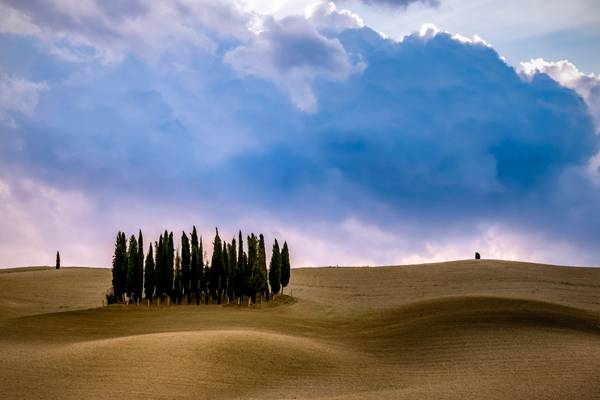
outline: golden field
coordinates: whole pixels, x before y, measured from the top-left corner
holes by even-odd
[[[469,261],[377,268],[309,268],[292,270],[291,286],[274,302],[253,307],[205,305],[119,305],[102,307],[103,294],[111,283],[111,270],[98,268],[29,268],[0,270],[0,398],[90,399],[103,398],[160,399],[600,399],[600,269],[565,267],[492,260]]]

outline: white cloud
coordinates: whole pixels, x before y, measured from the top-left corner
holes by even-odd
[[[332,2],[320,2],[308,7],[305,12],[306,16],[315,26],[319,30],[339,32],[349,29],[364,28],[364,22],[358,15],[354,14],[348,10],[337,10],[336,5]]]
[[[31,116],[38,103],[41,92],[48,90],[48,85],[44,82],[32,82],[20,77],[5,75],[7,74],[0,74],[0,122],[12,127],[16,127],[16,123],[13,116],[16,113],[26,116]]]
[[[204,0],[200,2],[189,0],[181,0],[166,2],[144,2],[138,1],[118,2],[55,0],[51,2],[36,0],[25,2],[9,0],[0,5],[0,32],[35,37],[51,46],[51,51],[69,61],[85,61],[97,59],[105,63],[120,62],[128,53],[152,60],[177,45],[203,51],[213,51],[218,45],[217,38],[233,38],[244,41],[251,35],[247,28],[253,16],[244,12],[234,3],[228,3],[217,0]]]
[[[537,73],[545,73],[557,82],[566,87],[574,90],[584,99],[595,122],[598,130],[600,133],[600,76],[593,74],[586,74],[582,72],[572,63],[567,60],[562,60],[555,62],[549,61],[539,58],[521,63],[521,69],[524,74],[528,76],[532,76]]]
[[[520,72],[529,78],[538,73],[546,74],[554,80],[563,86],[571,89],[578,93],[584,100],[595,124],[597,133],[600,133],[600,76],[593,74],[586,74],[582,72],[572,63],[567,60],[562,60],[555,62],[545,60],[541,58],[537,58],[520,64]],[[600,184],[600,153],[598,153],[588,161],[588,171],[591,178],[596,184]]]
[[[434,24],[430,23],[426,23],[421,25],[421,27],[419,31],[419,36],[425,38],[431,38],[438,34],[440,32],[441,32],[439,28]]]
[[[457,33],[451,33],[451,32],[439,29],[435,24],[431,23],[422,24],[418,32],[419,36],[425,39],[430,39],[441,33],[448,34],[452,39],[464,44],[481,45],[488,47],[493,47],[479,36],[474,34],[471,39],[465,36]]]
[[[271,17],[265,18],[261,29],[250,43],[241,46],[227,53],[224,58],[225,62],[230,64],[241,76],[253,75],[263,79],[270,80],[287,92],[297,107],[306,112],[315,112],[317,107],[317,101],[311,86],[317,79],[336,80],[345,80],[351,75],[361,71],[364,66],[360,61],[354,63],[338,40],[328,38],[319,33],[313,24],[305,18],[293,16],[278,20]]]

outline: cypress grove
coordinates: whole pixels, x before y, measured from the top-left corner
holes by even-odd
[[[225,296],[228,304],[234,299],[241,305],[247,295],[249,305],[263,300],[270,301],[272,297],[289,284],[290,272],[289,249],[286,241],[281,252],[278,242],[275,238],[268,271],[266,263],[265,235],[247,234],[245,250],[241,229],[229,244],[221,238],[216,228],[210,264],[205,261],[202,239],[194,226],[189,239],[187,233],[183,232],[181,238],[181,250],[174,248],[173,232],[164,231],[154,243],[149,245],[148,252],[144,257],[144,241],[141,229],[137,238],[133,235],[127,240],[125,232],[117,232],[112,263],[112,292],[107,293],[108,302],[127,303],[139,303],[144,296],[149,305],[155,301],[168,300],[172,304],[181,304],[185,297],[189,305],[195,300],[196,304],[222,304]]]

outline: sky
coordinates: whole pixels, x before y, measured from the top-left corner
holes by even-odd
[[[268,242],[288,240],[293,266],[350,265],[389,265],[471,258],[476,250],[485,257],[575,265],[600,266],[600,16],[600,3],[590,0],[559,1],[423,0],[341,0],[336,3],[295,0],[179,0],[160,2],[140,0],[0,0],[0,267],[53,264],[58,249],[63,265],[110,266],[116,231],[143,232],[147,242],[167,228],[178,235],[195,225],[206,241],[212,241],[215,226],[227,241],[239,231],[264,233]]]

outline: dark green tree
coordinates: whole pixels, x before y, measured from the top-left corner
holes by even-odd
[[[136,239],[134,235],[131,235],[127,252],[127,274],[126,287],[127,295],[130,301],[135,301],[135,296],[137,281],[137,261],[138,263],[137,252],[138,248]]]
[[[247,237],[247,245],[248,249],[246,271],[244,284],[247,295],[250,297],[250,301],[254,304],[256,303],[256,295],[259,289],[259,282],[260,280],[258,268],[258,243],[257,238],[253,232],[251,235]]]
[[[208,283],[210,275],[210,271],[209,266],[205,257],[203,246],[203,240],[201,236],[200,238],[198,252],[199,256],[199,260],[198,269],[200,293],[204,294],[205,304],[209,305],[209,292]]]
[[[166,267],[165,277],[166,283],[167,295],[171,300],[171,302],[175,302],[173,287],[174,281],[174,247],[173,234],[172,232],[166,235],[166,244],[165,248],[166,250],[166,254],[165,258],[166,262],[165,269]],[[165,230],[165,234],[167,233]]]
[[[281,288],[282,294],[284,289],[289,283],[291,271],[291,268],[289,256],[289,251],[288,246],[285,240],[281,253],[281,282],[282,290]]]
[[[222,244],[222,260],[223,270],[222,277],[221,282],[222,280],[222,293],[227,296],[228,292],[228,288],[230,275],[227,244],[223,239]],[[229,296],[226,302],[229,303]]]
[[[164,253],[164,239],[162,234],[161,234],[157,243],[156,244],[156,258],[155,266],[156,278],[155,282],[156,286],[156,296],[159,302],[162,299],[164,299],[165,291],[164,268],[165,270]]]
[[[57,251],[56,256],[56,263],[55,267],[56,269],[60,269],[60,256],[59,251]]]
[[[269,301],[270,297],[268,282],[268,274],[267,269],[266,258],[265,243],[263,234],[260,234],[259,237],[257,259],[257,287],[259,292],[261,296],[266,295],[266,300]]]
[[[249,272],[248,265],[249,265],[248,260],[248,256],[246,252],[243,252],[243,273],[242,290],[244,294],[244,295],[248,296],[248,300],[250,303],[251,299],[249,293],[252,291],[249,289],[251,281],[251,276]]]
[[[227,247],[229,268],[229,275],[227,289],[228,302],[236,296],[235,292],[238,278],[237,277],[237,262],[238,264],[236,249],[236,241],[234,236],[231,243]]]
[[[216,232],[213,244],[213,251],[208,284],[209,286],[209,291],[212,298],[217,301],[217,304],[221,304],[222,287],[223,269],[223,257],[221,240],[218,233],[218,229],[216,227]]]
[[[279,293],[281,284],[281,259],[279,246],[276,238],[273,246],[272,253],[269,270],[269,281],[273,295]]]
[[[115,248],[112,263],[112,281],[114,297],[117,302],[122,302],[125,293],[127,261],[127,256],[125,234],[119,231],[116,238],[115,244]]]
[[[153,298],[155,287],[155,276],[156,278],[155,266],[152,243],[150,244],[148,253],[146,257],[145,268],[144,284],[144,288],[145,296],[149,303],[151,303]]]
[[[136,301],[138,302],[142,300],[143,290],[144,288],[143,284],[144,278],[144,263],[143,242],[143,238],[141,228],[139,232],[137,244],[138,244],[137,254],[136,271],[136,275],[135,292],[134,296]]]
[[[120,270],[120,276],[121,290],[122,296],[121,298],[123,302],[126,292],[127,273],[128,269],[127,246],[127,240],[125,232],[121,232],[121,236],[122,264]]]
[[[191,237],[191,260],[190,283],[191,289],[188,295],[188,303],[191,302],[191,296],[193,291],[196,300],[196,304],[200,304],[200,280],[201,276],[199,275],[200,265],[200,257],[198,243],[198,237],[195,225],[194,225]]]
[[[183,231],[181,241],[182,245],[181,256],[181,262],[182,284],[182,294],[188,298],[188,305],[191,301],[190,282],[190,266],[191,258],[190,243],[188,238],[185,232]]]
[[[196,246],[192,246],[192,271],[193,269],[192,276],[192,284],[194,288],[194,297],[197,305],[201,304],[201,297],[202,289],[200,283],[201,279],[196,278],[198,275],[198,270],[201,268],[199,252],[199,248]]]
[[[122,293],[120,291],[120,284],[119,280],[120,276],[120,271],[121,263],[120,258],[121,254],[120,247],[120,238],[121,232],[119,231],[116,238],[115,243],[115,248],[113,253],[112,262],[112,281],[113,293],[115,297],[115,301],[120,301]]]
[[[237,274],[236,278],[235,291],[236,296],[238,299],[238,305],[243,300],[244,290],[244,275],[245,271],[244,258],[243,242],[241,229],[238,235],[238,255],[236,270]]]
[[[177,250],[175,258],[175,269],[174,274],[173,293],[173,297],[177,304],[181,304],[181,301],[183,297],[182,284],[181,258],[179,254],[179,250]]]

